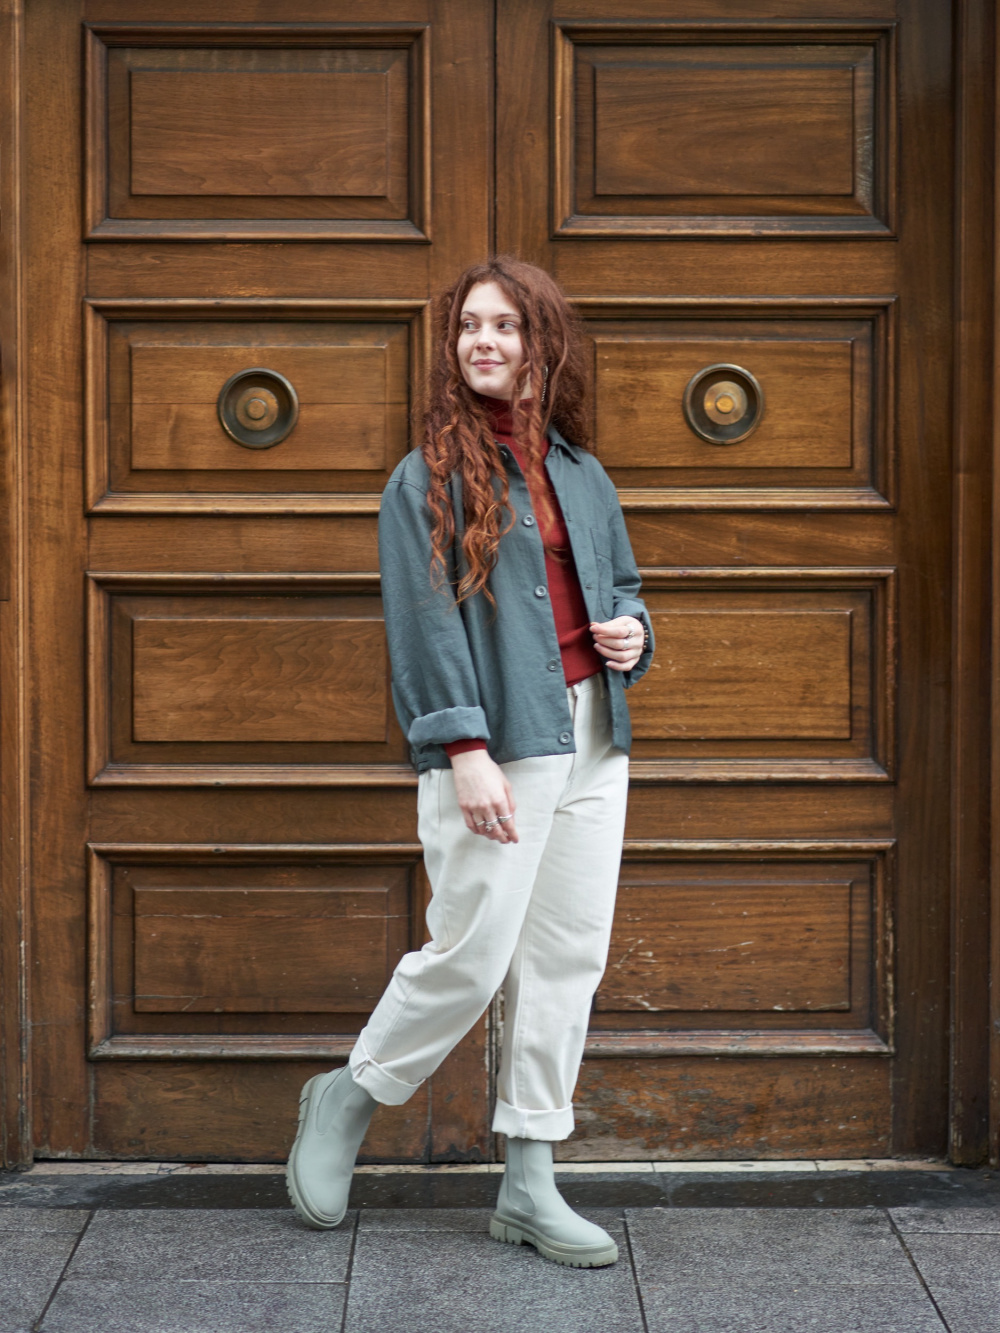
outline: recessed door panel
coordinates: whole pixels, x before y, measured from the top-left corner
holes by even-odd
[[[746,233],[813,235],[835,229],[839,234],[884,235],[890,230],[892,163],[893,25],[823,30],[820,24],[698,23],[690,10],[682,23],[581,23],[562,16],[554,32],[555,180],[553,225],[556,236],[632,236]]]
[[[155,302],[95,302],[87,308],[88,367],[88,486],[92,510],[141,513],[200,503],[205,512],[299,511],[340,513],[345,493],[375,513],[380,491],[408,447],[412,389],[421,364],[425,301],[307,302],[186,302],[184,313]],[[242,375],[248,390],[230,387]]]
[[[91,238],[148,237],[358,237],[397,241],[425,239],[429,220],[429,25],[419,23],[330,25],[249,23],[241,25],[237,46],[230,30],[206,16],[205,22],[172,31],[139,22],[126,29],[97,23],[87,30],[88,194]]]

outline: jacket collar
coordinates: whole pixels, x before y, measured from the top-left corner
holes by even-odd
[[[547,429],[547,436],[551,444],[558,447],[574,462],[578,464],[581,462],[581,451],[578,446],[570,444],[558,431],[554,426],[550,425]]]

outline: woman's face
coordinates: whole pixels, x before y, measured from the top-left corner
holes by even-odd
[[[522,318],[516,306],[496,282],[478,283],[470,288],[463,305],[457,349],[457,356],[464,380],[475,392],[499,399],[511,401],[514,397],[516,376],[524,361],[524,349],[521,336]],[[519,396],[523,398],[530,396],[530,385],[525,384]]]

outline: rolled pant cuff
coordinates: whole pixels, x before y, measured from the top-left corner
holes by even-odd
[[[360,1036],[348,1059],[353,1080],[378,1102],[387,1105],[401,1105],[410,1099],[420,1086],[400,1080],[374,1061],[368,1053],[363,1041]]]
[[[512,1137],[548,1141],[556,1141],[568,1138],[573,1131],[575,1124],[572,1106],[554,1110],[526,1110],[515,1107],[498,1098],[492,1125],[492,1131]]]

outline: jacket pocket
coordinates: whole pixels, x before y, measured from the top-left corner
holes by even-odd
[[[597,588],[601,619],[606,620],[612,618],[614,610],[614,593],[613,566],[610,557],[595,549],[597,576]]]

